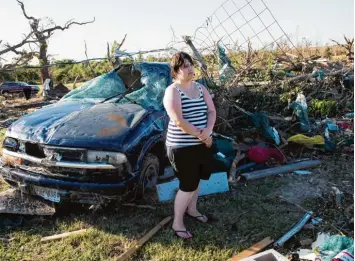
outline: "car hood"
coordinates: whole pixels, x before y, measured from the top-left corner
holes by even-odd
[[[6,135],[21,140],[49,145],[58,146],[110,149],[118,150],[122,145],[122,142],[130,130],[135,127],[140,120],[148,113],[145,109],[138,105],[134,104],[119,104],[109,103],[97,104],[90,102],[62,101],[52,105],[47,106],[21,118],[10,126]]]

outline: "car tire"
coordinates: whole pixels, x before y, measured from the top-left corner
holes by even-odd
[[[158,157],[155,155],[151,153],[147,153],[147,154],[144,158],[141,168],[138,187],[137,190],[136,195],[136,199],[141,199],[144,195],[148,193],[153,195],[154,193],[156,196],[156,186],[158,179],[160,167],[160,163]]]

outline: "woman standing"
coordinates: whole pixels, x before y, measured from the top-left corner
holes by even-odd
[[[179,52],[172,57],[171,66],[171,72],[175,82],[166,89],[164,100],[164,106],[170,118],[167,134],[166,144],[168,157],[176,175],[179,180],[179,190],[176,195],[174,205],[174,220],[172,228],[177,236],[184,238],[192,238],[192,234],[186,229],[183,220],[185,213],[190,216],[201,222],[206,223],[209,219],[197,210],[197,203],[199,192],[199,184],[201,179],[209,180],[211,173],[211,165],[213,158],[211,149],[212,141],[211,135],[216,119],[216,111],[211,97],[207,89],[202,85],[193,81],[194,73],[193,61],[187,53]]]

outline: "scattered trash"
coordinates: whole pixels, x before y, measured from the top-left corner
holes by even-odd
[[[330,261],[334,258],[345,261],[352,260],[354,259],[353,254],[354,256],[354,243],[353,239],[350,238],[345,236],[337,235],[333,235],[328,238],[323,244],[316,248],[316,250],[320,253],[322,260],[326,261]]]
[[[341,122],[337,122],[337,125],[339,128],[344,130],[352,128],[350,127],[352,126],[348,123]]]
[[[316,257],[316,255],[312,250],[308,249],[301,249],[296,253],[298,254],[300,259],[303,260],[308,260],[315,261]]]
[[[332,187],[332,190],[335,195],[335,199],[336,205],[339,209],[341,207],[341,203],[343,198],[343,193],[336,187]]]
[[[274,242],[274,240],[269,237],[267,237],[262,240],[245,250],[244,250],[233,257],[232,257],[231,261],[234,261],[243,260],[253,255],[254,255],[264,249],[268,246]],[[253,260],[255,258],[254,256]]]
[[[297,170],[293,172],[294,174],[301,175],[308,175],[312,174],[312,172],[305,170]]]
[[[289,261],[287,258],[275,250],[274,249],[271,249],[267,250],[258,254],[253,255],[246,258],[241,259],[237,257],[236,259],[234,258],[231,259],[231,261],[271,261],[269,260],[276,261]]]
[[[318,217],[319,218],[313,218],[311,221],[312,225],[317,225],[323,222],[324,220],[323,219]]]
[[[285,242],[287,241],[302,229],[304,225],[308,222],[314,212],[310,211],[309,212],[305,214],[301,220],[288,232],[273,244],[276,247],[282,247]]]
[[[261,112],[256,112],[258,113],[248,113],[248,115],[252,120],[253,123],[256,128],[258,128],[264,137],[270,139],[274,141],[276,145],[279,145],[280,143],[280,138],[278,133],[276,129],[275,128],[270,126],[269,119],[266,114]]]
[[[327,127],[329,131],[336,131],[334,132],[339,131],[339,129],[338,125],[331,122],[327,122]]]
[[[354,144],[351,145],[343,148],[343,152],[348,153],[353,153],[354,151]]]
[[[311,246],[312,248],[312,250],[314,250],[318,248],[324,244],[330,237],[330,234],[328,233],[318,233],[316,241],[313,242]]]
[[[258,179],[261,178],[269,176],[274,175],[285,173],[288,173],[296,170],[314,167],[320,165],[322,161],[316,160],[310,160],[306,161],[303,161],[287,165],[271,168],[260,170],[255,171],[241,174],[242,176],[248,180]]]
[[[286,141],[291,142],[292,142],[309,146],[318,145],[324,145],[325,143],[323,136],[317,135],[313,137],[309,137],[302,134],[298,134],[291,137]]]
[[[306,225],[302,228],[307,229],[308,229],[312,230],[316,228],[315,227],[313,224],[309,223],[308,224],[304,224]]]
[[[346,113],[344,116],[347,118],[354,118],[354,112],[350,112],[352,113]]]
[[[300,122],[300,130],[308,132],[310,129],[310,125],[308,116],[307,109],[308,108],[306,99],[303,93],[299,93],[297,96],[296,101],[292,103],[289,105],[291,109],[294,109],[295,113],[297,116]]]
[[[313,240],[311,239],[303,239],[305,240],[300,240],[301,247],[302,246],[307,246],[312,244],[313,242]]]
[[[316,68],[313,72],[313,76],[316,77],[317,81],[323,81],[325,76],[325,74],[323,70]]]
[[[286,163],[286,158],[281,151],[276,148],[270,148],[259,146],[251,146],[247,154],[250,160],[254,162],[259,164],[267,162],[268,160],[272,158],[281,163]]]
[[[228,56],[226,55],[225,50],[218,42],[217,47],[218,52],[219,68],[219,73],[220,81],[223,85],[226,82],[230,81],[230,80],[233,76],[235,72],[235,69],[234,69]]]

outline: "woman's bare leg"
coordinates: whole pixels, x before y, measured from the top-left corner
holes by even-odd
[[[187,231],[186,230],[183,220],[184,215],[188,206],[189,205],[194,194],[194,192],[186,192],[179,190],[176,195],[174,205],[174,219],[172,228],[176,231]],[[192,237],[191,233],[187,233],[179,232],[178,235],[179,236],[184,238],[188,238]]]
[[[189,215],[194,217],[201,216],[200,212],[197,209],[197,204],[200,188],[200,184],[199,184],[197,189],[193,192],[193,195],[189,204],[187,208],[187,212]],[[208,220],[206,216],[203,216],[199,218],[198,219],[203,222],[207,222]]]

